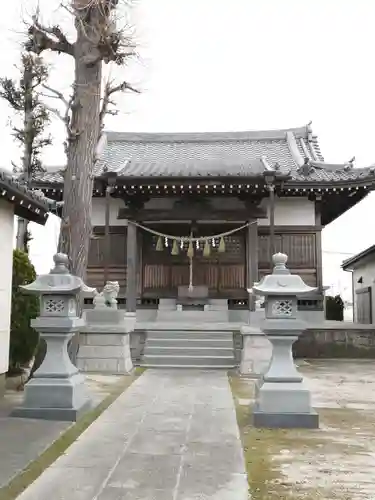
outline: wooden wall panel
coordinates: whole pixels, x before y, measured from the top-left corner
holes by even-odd
[[[205,285],[209,287],[212,294],[224,293],[228,290],[241,290],[242,295],[245,287],[245,261],[246,257],[245,246],[245,232],[225,237],[225,253],[218,253],[219,239],[215,239],[215,246],[211,246],[211,254],[207,258],[203,254],[203,244],[198,250],[194,244],[195,253],[193,260],[193,285]],[[168,295],[172,295],[176,293],[178,286],[189,284],[189,260],[187,256],[188,241],[185,241],[178,256],[171,255],[172,242],[168,247],[164,247],[162,251],[156,251],[157,237],[144,234],[143,259],[143,289],[147,294],[157,290]],[[201,228],[205,235],[218,233],[219,229]],[[176,234],[179,234],[175,227]]]
[[[189,281],[189,270],[188,266],[184,265],[180,265],[171,265],[166,268],[167,280],[168,280],[167,287],[172,288],[176,288],[183,285],[188,285]]]
[[[98,288],[100,291],[104,285],[103,280],[104,272],[103,267],[88,267],[87,271],[86,282],[87,286]],[[109,267],[109,281],[118,281],[121,289],[126,289],[126,266],[120,267]]]
[[[245,264],[238,264],[236,265],[222,265],[220,268],[220,273],[219,290],[228,290],[245,289],[246,286],[245,281]]]
[[[110,230],[111,257],[109,265],[109,281],[118,281],[120,286],[120,296],[124,297],[126,289],[126,227],[120,226],[112,226]],[[93,236],[90,240],[87,273],[86,281],[89,286],[97,288],[101,290],[103,286],[104,270],[104,256],[105,250],[104,227],[98,226],[93,228]]]
[[[126,265],[126,233],[121,225],[118,229],[115,226],[110,228],[110,239],[111,253],[110,266],[122,266]],[[93,235],[90,240],[88,262],[88,267],[103,267],[104,263],[105,244],[104,233],[104,228],[100,227],[96,227],[93,231]]]
[[[317,259],[316,258],[316,237],[315,233],[294,233],[287,233],[283,234],[275,234],[275,251],[285,253],[288,255],[288,266],[296,269],[307,268],[316,268]],[[258,259],[260,268],[269,268],[270,236],[266,234],[260,234],[259,236]]]
[[[195,250],[193,269],[193,282],[197,285],[208,285],[212,294],[234,296],[238,293],[246,293],[246,252],[245,239],[246,231],[225,238],[226,250],[222,255],[217,252],[218,240],[209,257],[203,257],[203,249]],[[140,231],[139,238],[139,273],[137,277],[137,287],[139,296],[146,292],[154,291],[169,294],[176,291],[178,286],[189,284],[189,260],[186,255],[187,243],[177,256],[171,256],[171,247],[164,249],[161,253],[155,250],[157,238]],[[292,272],[297,273],[311,286],[317,286],[317,259],[316,232],[291,228],[282,233],[282,228],[276,228],[275,241],[275,249],[289,255],[288,265]],[[111,246],[110,279],[119,281],[122,290],[126,288],[126,227],[113,227],[110,232]],[[88,285],[101,288],[103,284],[104,228],[94,228],[94,236],[90,242],[88,272]],[[269,254],[269,235],[259,228],[258,245],[259,278],[270,271]],[[216,225],[216,229],[202,228],[205,234],[213,234],[219,230]],[[180,230],[173,225],[176,234],[180,234]]]

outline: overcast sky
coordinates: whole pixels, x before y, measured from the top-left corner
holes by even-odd
[[[140,60],[130,68],[114,70],[113,75],[121,79],[130,78],[143,92],[138,96],[122,96],[118,101],[120,114],[107,120],[107,128],[128,131],[222,131],[264,129],[300,126],[312,120],[314,132],[319,136],[322,151],[327,161],[344,162],[356,155],[356,166],[366,166],[375,162],[374,134],[375,96],[374,58],[375,54],[375,0],[138,0],[130,18],[135,28]],[[375,197],[370,196],[323,231],[324,282],[347,296],[350,292],[350,278],[339,270],[342,259],[374,243],[371,215],[375,207]],[[2,38],[1,71],[4,76],[14,75],[14,64],[18,61],[21,19],[32,13],[35,2],[28,0],[7,1],[7,15],[0,20]],[[34,238],[31,254],[38,271],[43,272],[49,269],[57,235],[56,223],[52,217],[46,228],[33,228]],[[11,160],[18,161],[19,153],[13,144],[8,127],[9,113],[5,103],[0,103],[0,127],[2,131],[2,166],[7,167]],[[72,62],[64,56],[53,56],[48,59],[53,64],[52,84],[66,91],[72,80]],[[69,17],[56,0],[39,0],[44,21],[60,22],[69,29]],[[46,152],[46,163],[54,165],[60,164],[65,160],[61,145],[64,137],[63,127],[58,123],[53,125],[54,146]]]

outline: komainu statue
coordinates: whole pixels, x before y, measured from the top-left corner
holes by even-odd
[[[117,297],[120,289],[118,281],[107,281],[103,289],[100,293],[96,291],[94,294],[93,303],[95,309],[107,307],[117,309]]]

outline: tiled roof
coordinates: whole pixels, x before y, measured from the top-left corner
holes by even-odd
[[[6,200],[14,205],[14,213],[19,216],[44,225],[48,217],[49,207],[48,202],[43,193],[33,190],[28,189],[27,186],[9,173],[3,170],[0,170],[0,199]]]
[[[325,164],[317,139],[312,133],[309,125],[300,128],[266,131],[219,133],[178,133],[174,134],[154,133],[134,133],[106,132],[102,147],[100,158],[93,172],[97,178],[105,171],[116,171],[119,176],[124,178],[155,177],[203,177],[240,176],[247,177],[258,176],[268,169],[273,169],[276,163],[279,173],[289,175],[292,182],[322,182],[353,181],[365,179],[375,173],[369,169],[353,169],[350,164],[332,165]],[[62,175],[58,172],[51,172],[43,175],[37,180],[42,183],[62,183]]]
[[[341,267],[346,271],[350,271],[362,264],[362,261],[366,258],[372,257],[372,261],[375,253],[375,245],[372,245],[359,253],[343,261],[342,265]]]

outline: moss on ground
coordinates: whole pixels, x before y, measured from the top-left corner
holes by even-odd
[[[66,451],[69,446],[75,442],[78,438],[107,408],[144,372],[145,368],[137,368],[132,375],[122,377],[118,383],[112,386],[106,385],[111,392],[100,404],[85,414],[65,432],[35,460],[28,465],[29,466],[12,479],[10,483],[0,489],[0,500],[14,500],[32,483],[53,463]]]
[[[319,461],[319,457],[351,457],[355,454],[361,454],[365,451],[363,445],[353,440],[342,439],[342,441],[332,438],[332,433],[315,430],[285,430],[257,429],[252,426],[252,406],[248,404],[241,404],[241,400],[253,399],[254,389],[254,382],[231,376],[230,383],[235,403],[238,423],[243,447],[248,476],[249,496],[252,500],[309,500],[326,499],[351,500],[352,496],[344,488],[319,487],[315,484],[309,484],[304,480],[292,482],[283,472],[284,467],[294,466],[309,465],[313,462]],[[370,411],[366,416],[357,410],[341,409],[319,409],[321,423],[326,426],[346,431],[346,437],[355,424],[361,421],[361,430],[373,428],[373,420]],[[321,470],[322,475],[331,473],[331,470]]]

